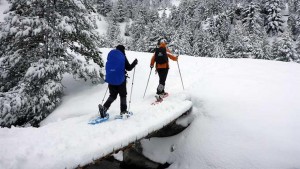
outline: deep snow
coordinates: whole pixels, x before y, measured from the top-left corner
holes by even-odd
[[[224,168],[300,168],[300,135],[298,130],[300,126],[299,104],[300,96],[300,64],[260,60],[242,59],[223,59],[180,56],[179,63],[185,87],[183,91],[176,62],[171,61],[166,87],[171,96],[164,104],[155,107],[148,105],[153,101],[158,79],[156,73],[152,72],[145,99],[142,99],[150,71],[149,65],[152,54],[126,51],[130,63],[136,58],[140,61],[136,68],[130,109],[135,112],[136,116],[121,123],[114,121],[96,126],[90,126],[86,124],[89,119],[97,114],[97,104],[101,103],[106,89],[106,85],[86,85],[82,82],[72,80],[69,76],[65,77],[64,82],[66,95],[63,99],[63,103],[43,122],[41,128],[0,128],[0,168],[48,168],[58,168],[71,167],[91,161],[91,157],[100,157],[99,152],[105,151],[105,147],[118,142],[128,141],[127,134],[134,134],[129,137],[133,138],[142,133],[135,133],[133,122],[138,122],[138,128],[157,122],[164,113],[175,113],[182,108],[181,101],[191,97],[193,104],[193,110],[191,116],[195,118],[190,127],[177,136],[166,138],[153,138],[149,140],[142,140],[145,155],[155,161],[172,163],[171,169]],[[109,111],[111,115],[119,114],[119,100],[115,101]],[[128,102],[130,99],[130,94],[133,74],[131,70],[128,84]],[[104,59],[110,49],[103,49]],[[123,134],[114,134],[120,129]],[[143,114],[147,114],[146,118],[140,118]],[[145,124],[143,120],[149,120]]]
[[[176,112],[183,109],[179,103],[187,98],[191,98],[193,105],[193,110],[190,118],[177,122],[185,124],[187,120],[193,121],[190,127],[177,136],[166,138],[153,138],[149,140],[142,140],[145,155],[155,161],[172,163],[170,169],[226,168],[233,169],[248,168],[281,169],[300,168],[300,134],[299,130],[300,126],[300,65],[295,63],[288,63],[262,60],[201,58],[180,55],[179,62],[185,88],[183,92],[176,62],[171,62],[171,67],[166,85],[167,91],[172,95],[166,102],[159,107],[152,107],[148,104],[153,101],[158,79],[153,70],[145,99],[143,97],[150,70],[149,66],[151,53],[127,52],[129,62],[138,57],[139,63],[136,69],[130,109],[134,111],[136,115],[130,120],[122,122],[113,121],[104,125],[90,126],[86,124],[89,119],[97,115],[97,105],[102,101],[107,85],[94,86],[88,83],[73,80],[70,76],[66,75],[63,81],[65,87],[65,95],[62,104],[45,120],[41,124],[42,128],[0,128],[0,169],[31,168],[67,168],[92,161],[91,157],[99,157],[103,151],[111,148],[106,141],[117,142],[128,142],[127,134],[136,134],[137,128],[132,133],[133,121],[141,128],[146,126],[143,120],[147,120],[151,123],[157,123],[160,118],[160,114]],[[99,34],[105,34],[108,25],[102,16],[102,21],[97,21]],[[119,100],[117,99],[110,109],[111,116],[119,114]],[[0,22],[5,17],[1,13],[9,7],[5,0],[0,1]],[[132,70],[128,84],[128,101],[129,101],[133,74]],[[108,53],[110,49],[103,49],[103,58]],[[120,131],[125,134],[119,135],[113,135]],[[146,114],[146,118],[139,118]],[[178,0],[171,1],[175,4]],[[125,25],[121,25],[122,31]],[[116,155],[121,159],[120,154]]]

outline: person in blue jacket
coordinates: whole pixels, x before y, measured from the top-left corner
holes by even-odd
[[[106,65],[106,78],[105,80],[108,84],[109,92],[110,94],[103,106],[100,103],[98,106],[101,118],[107,117],[108,115],[107,111],[119,94],[120,97],[120,115],[128,114],[127,107],[127,98],[126,77],[126,70],[130,71],[137,65],[138,61],[136,58],[131,64],[130,64],[126,57],[125,51],[125,47],[122,45],[118,45],[115,49],[111,50],[108,55]]]

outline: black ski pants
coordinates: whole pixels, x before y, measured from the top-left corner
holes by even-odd
[[[117,97],[118,93],[120,96],[120,108],[121,112],[123,112],[127,110],[127,101],[126,99],[127,95],[126,80],[120,85],[111,85],[109,84],[108,86],[110,94],[109,98],[107,100],[104,104],[105,105],[102,105],[108,109]]]
[[[165,84],[167,77],[169,69],[167,68],[160,68],[156,70],[158,71],[157,72],[159,76],[159,84],[157,88],[157,94],[160,94],[165,93],[164,88],[165,88]]]

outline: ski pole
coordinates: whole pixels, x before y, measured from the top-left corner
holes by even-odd
[[[104,97],[103,97],[101,105],[103,105],[103,103],[107,93],[109,87],[107,87]]]
[[[135,67],[134,70],[133,75],[132,84],[130,96],[129,105],[128,112],[130,109],[130,107],[132,95],[133,87],[135,74]]]
[[[152,70],[152,67],[151,67],[149,76],[146,87],[143,98],[145,97],[146,92],[148,85],[151,74]]]
[[[179,70],[180,78],[181,78],[182,86],[184,91],[184,84],[183,84],[183,79],[182,79],[181,71],[180,70],[179,64],[177,59],[177,66],[178,66],[178,70]],[[178,58],[177,58],[178,59]]]

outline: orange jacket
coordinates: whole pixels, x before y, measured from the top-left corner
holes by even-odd
[[[166,47],[166,44],[162,43],[161,45],[160,43],[160,47],[162,47],[166,48],[166,49],[167,54],[168,58],[172,59],[173,61],[177,61],[178,59],[177,57],[173,55],[169,49],[167,48]],[[167,62],[168,63],[160,64],[156,64],[156,69],[163,68],[169,68],[169,63]],[[151,59],[151,61],[150,66],[153,67],[155,62],[155,53],[154,53]]]

